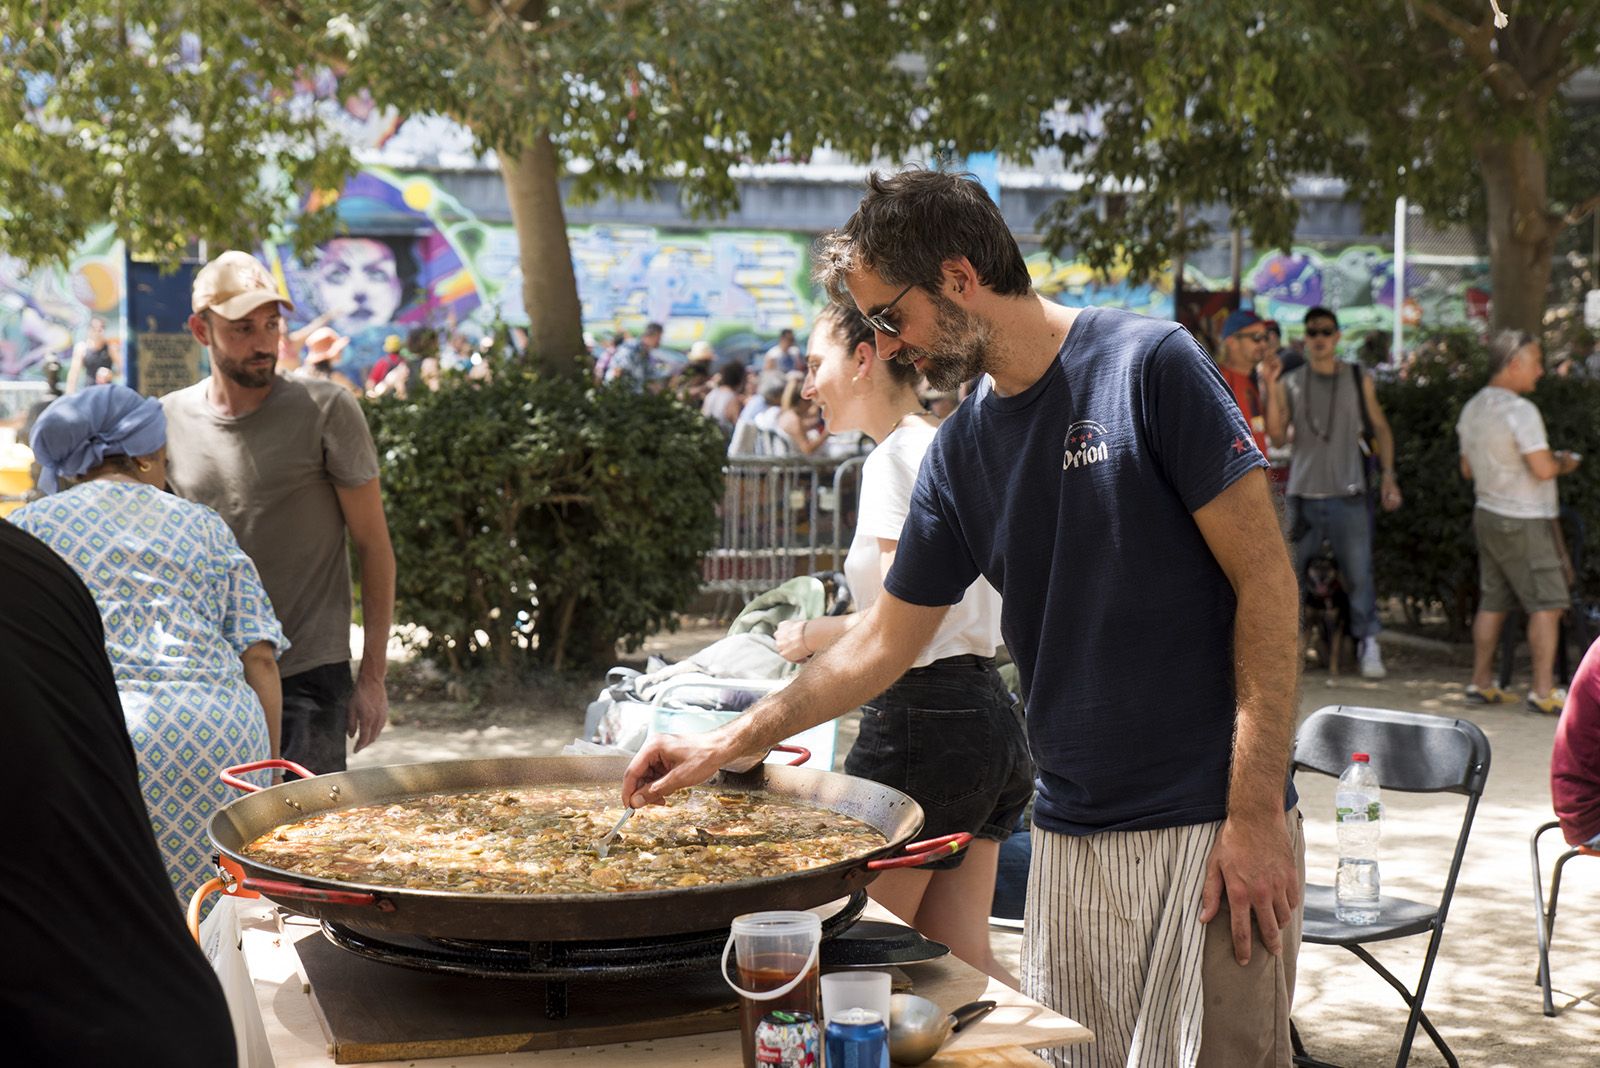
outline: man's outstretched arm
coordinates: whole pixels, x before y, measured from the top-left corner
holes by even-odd
[[[842,714],[882,692],[905,672],[932,638],[949,607],[923,607],[898,599],[885,590],[865,618],[827,649],[813,658],[790,685],[756,703],[746,714],[713,731],[692,735],[658,735],[649,739],[630,764],[623,779],[623,804],[635,807],[661,802],[671,793],[706,781],[722,767],[747,768],[757,763],[776,742]]]

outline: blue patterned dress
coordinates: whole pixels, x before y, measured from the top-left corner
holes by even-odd
[[[217,779],[221,767],[270,757],[269,735],[262,706],[245,679],[240,654],[256,641],[272,642],[281,654],[288,646],[254,565],[216,511],[141,483],[96,479],[29,504],[12,514],[9,521],[48,544],[77,572],[91,592],[101,615],[126,723],[136,754],[140,785],[169,876],[182,903],[213,873],[207,825],[212,812],[239,795]]]

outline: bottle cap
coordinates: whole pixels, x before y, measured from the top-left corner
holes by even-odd
[[[1352,754],[1352,761],[1365,763],[1370,762],[1369,754],[1362,752],[1357,752]]]

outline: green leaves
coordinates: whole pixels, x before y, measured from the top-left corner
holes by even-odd
[[[59,0],[46,5],[9,0],[0,5],[0,123],[10,131],[0,142],[0,248],[32,264],[65,258],[92,228],[110,220],[138,255],[172,258],[197,238],[222,247],[254,244],[296,208],[299,192],[314,186],[337,187],[353,164],[346,150],[323,137],[313,115],[283,106],[306,56],[249,6],[208,0]],[[331,213],[305,218],[299,240],[307,245],[331,231]]]
[[[568,377],[540,376],[500,361],[490,383],[452,381],[442,390],[378,404],[368,409],[381,462],[389,521],[398,559],[397,620],[426,628],[424,654],[455,671],[491,666],[512,673],[536,663],[554,667],[609,659],[617,642],[634,644],[668,624],[698,590],[701,555],[713,545],[722,490],[723,438],[709,422],[668,397],[636,393],[626,388],[594,388]]]

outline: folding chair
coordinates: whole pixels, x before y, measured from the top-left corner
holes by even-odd
[[[1557,1015],[1553,1002],[1549,963],[1549,948],[1553,933],[1562,872],[1567,862],[1577,856],[1600,857],[1600,851],[1585,845],[1571,847],[1557,858],[1552,875],[1548,906],[1544,902],[1542,873],[1539,851],[1539,839],[1547,832],[1560,826],[1557,821],[1550,821],[1540,826],[1531,838],[1530,845],[1536,921],[1538,930],[1539,965],[1538,978],[1543,994],[1543,1012],[1546,1017],[1553,1017]]]
[[[1481,730],[1472,722],[1418,713],[1332,705],[1312,714],[1298,730],[1294,744],[1293,767],[1338,778],[1356,751],[1368,753],[1383,790],[1394,793],[1454,792],[1467,798],[1458,838],[1438,904],[1425,904],[1382,893],[1378,922],[1364,926],[1346,925],[1336,918],[1333,886],[1306,885],[1302,942],[1345,947],[1373,969],[1400,994],[1410,1010],[1396,1062],[1397,1068],[1407,1064],[1417,1027],[1421,1025],[1452,1068],[1460,1063],[1422,1009],[1474,816],[1490,767],[1490,744]],[[1373,957],[1363,944],[1431,932],[1421,973],[1414,993]],[[1328,1068],[1325,1062],[1310,1058],[1291,1020],[1295,1064]]]

